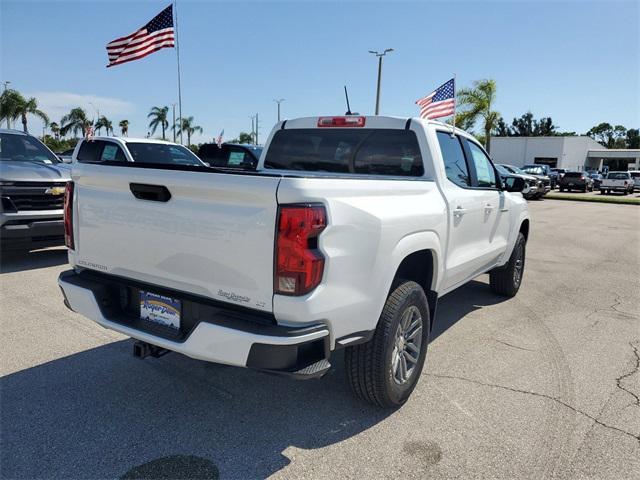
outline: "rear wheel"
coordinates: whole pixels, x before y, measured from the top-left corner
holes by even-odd
[[[524,272],[526,247],[526,240],[523,234],[519,233],[516,242],[509,260],[505,266],[490,271],[490,286],[493,292],[505,296],[512,297],[516,295],[520,287]]]
[[[348,378],[353,392],[356,397],[381,407],[396,407],[405,403],[418,382],[425,360],[429,336],[430,319],[427,298],[421,286],[412,281],[404,281],[394,288],[388,297],[377,326],[374,336],[369,342],[351,347],[347,347],[345,353],[345,361]]]

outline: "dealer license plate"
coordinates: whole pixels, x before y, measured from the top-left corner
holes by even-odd
[[[140,319],[155,323],[175,329],[180,329],[181,301],[173,298],[140,290]]]

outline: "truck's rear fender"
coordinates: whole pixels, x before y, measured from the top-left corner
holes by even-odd
[[[321,284],[310,294],[300,297],[274,295],[273,303],[276,320],[281,324],[324,323],[329,327],[333,348],[335,340],[349,337],[358,332],[369,332],[375,329],[395,275],[404,258],[414,252],[427,249],[436,251],[436,269],[441,269],[439,240],[446,230],[446,206],[434,182],[425,180],[298,178],[284,178],[279,185],[277,196],[279,204],[302,203],[323,203],[327,212],[327,227],[319,237],[318,247],[325,257],[325,266]]]

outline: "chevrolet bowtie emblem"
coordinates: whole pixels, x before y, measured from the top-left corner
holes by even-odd
[[[48,195],[61,195],[65,193],[65,187],[63,186],[54,186],[56,187],[51,187],[46,189],[44,193]]]

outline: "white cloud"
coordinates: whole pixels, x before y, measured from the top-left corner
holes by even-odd
[[[120,119],[135,112],[135,106],[131,103],[121,99],[106,97],[90,94],[79,94],[67,92],[56,92],[41,91],[24,94],[27,97],[34,97],[37,99],[39,108],[47,114],[51,121],[60,122],[61,117],[69,113],[72,108],[80,107],[86,111],[89,118],[97,118],[97,111],[106,116],[113,121]]]

